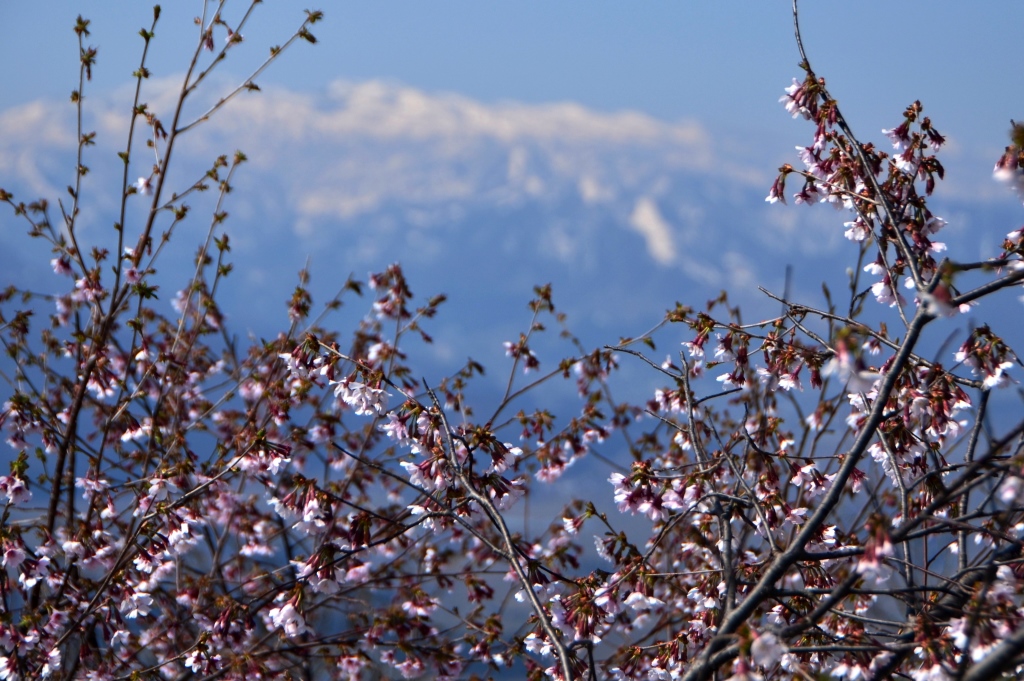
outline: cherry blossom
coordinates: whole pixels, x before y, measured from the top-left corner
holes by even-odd
[[[343,402],[353,409],[356,415],[381,414],[386,410],[386,404],[388,395],[383,389],[371,387],[361,382],[346,379],[334,383],[334,392]]]
[[[282,629],[288,638],[296,638],[307,632],[308,628],[302,616],[290,601],[280,606],[270,609],[267,615],[273,627]]]
[[[220,156],[194,181],[169,167],[169,150],[205,119],[162,124],[161,112],[137,99],[128,110],[143,125],[129,140],[126,163],[153,171],[132,185],[123,176],[112,197],[147,193],[159,210],[125,214],[114,238],[85,234],[76,207],[53,220],[46,202],[22,204],[0,191],[33,238],[44,238],[57,292],[48,297],[14,287],[0,302],[3,341],[12,364],[0,418],[10,456],[0,481],[0,551],[9,621],[0,622],[0,678],[220,675],[228,680],[326,676],[355,680],[388,668],[404,678],[518,677],[564,679],[964,678],[1019,673],[1024,473],[1011,400],[1017,357],[1010,323],[977,302],[1024,280],[1021,228],[969,255],[937,239],[948,223],[928,206],[942,190],[944,137],[915,100],[876,141],[855,138],[845,114],[797,41],[802,72],[780,100],[808,136],[771,182],[767,202],[806,204],[826,203],[844,214],[833,223],[852,242],[848,290],[793,296],[767,289],[769,317],[751,317],[726,294],[693,308],[679,302],[652,331],[591,349],[575,336],[549,285],[535,287],[521,333],[509,336],[498,395],[474,359],[429,383],[412,360],[433,342],[431,324],[446,298],[415,296],[400,263],[342,283],[338,299],[317,300],[306,270],[281,308],[285,328],[249,345],[217,301],[231,270],[228,218],[234,172],[246,155]],[[157,235],[177,239],[201,188],[217,196],[208,239],[169,302],[156,295],[165,253]],[[215,49],[214,30],[233,47],[244,30],[218,14],[200,21],[195,54]],[[1021,141],[1015,135],[995,166],[995,176],[1021,189]],[[555,410],[548,389],[557,385],[576,403]],[[292,38],[313,44],[313,11]],[[72,194],[88,215],[97,205],[84,186]],[[204,77],[187,81],[178,99],[217,80]],[[96,55],[82,42],[83,70]],[[74,31],[84,41],[89,23],[80,18]]]

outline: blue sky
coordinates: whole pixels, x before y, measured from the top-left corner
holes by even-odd
[[[327,17],[315,32],[322,41],[315,49],[296,50],[262,80],[314,92],[333,79],[390,79],[429,91],[452,91],[487,102],[513,100],[533,103],[570,100],[601,111],[636,109],[665,120],[693,118],[733,130],[769,134],[793,130],[773,103],[797,69],[788,1],[630,3],[607,0],[544,2],[445,0],[435,2],[382,0],[377,2],[337,2],[321,6]],[[816,69],[827,78],[856,123],[870,133],[894,120],[909,101],[921,98],[941,129],[969,144],[998,144],[1011,116],[1019,117],[1024,80],[1019,53],[1019,31],[1024,22],[1024,4],[1011,0],[968,3],[939,0],[871,1],[853,3],[805,2],[802,9],[805,40]],[[73,85],[75,49],[70,28],[78,12],[92,19],[93,43],[100,47],[97,85],[108,86],[130,75],[141,41],[134,33],[149,22],[151,4],[133,0],[102,2],[4,2],[0,7],[0,56],[6,65],[0,78],[5,107],[40,97],[65,97]],[[198,2],[166,2],[152,64],[156,73],[178,71],[194,33],[188,19],[198,13]],[[271,1],[261,6],[245,38],[260,54],[301,16],[302,3]],[[240,59],[226,66],[240,71]]]

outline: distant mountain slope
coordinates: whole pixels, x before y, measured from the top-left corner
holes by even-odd
[[[226,307],[244,326],[265,333],[283,323],[283,302],[294,284],[294,271],[310,258],[320,300],[351,272],[360,278],[397,260],[405,264],[417,293],[447,292],[461,327],[468,315],[480,342],[492,343],[516,325],[534,283],[554,282],[557,300],[587,336],[605,341],[644,330],[678,299],[697,306],[727,287],[737,301],[775,311],[755,289],[760,284],[781,292],[786,265],[795,266],[795,295],[818,302],[822,279],[841,289],[852,246],[842,236],[846,216],[827,207],[772,206],[763,202],[780,157],[790,159],[786,141],[742,143],[693,120],[669,124],[636,112],[601,113],[573,104],[485,104],[459,95],[427,93],[400,85],[373,81],[361,83],[336,82],[319,97],[276,89],[242,96],[179,145],[170,185],[180,192],[218,154],[243,149],[251,161],[239,171],[226,205],[237,273],[226,289]],[[70,105],[37,103],[0,112],[0,184],[27,199],[39,194],[64,195],[74,142]],[[85,126],[98,131],[99,146],[89,150],[83,223],[90,239],[105,241],[116,214],[119,161],[113,152],[124,146],[126,92],[93,96]],[[993,252],[1002,235],[1014,227],[1013,201],[947,200],[950,246],[969,244],[971,259]],[[207,230],[206,195],[193,200],[195,221],[182,227],[164,268],[168,287],[184,281],[194,249]],[[15,220],[4,214],[0,245],[19,243],[17,258],[9,247],[1,257],[12,276],[44,286],[53,279],[28,257]],[[170,78],[150,83],[149,108],[167,119],[177,81]],[[192,102],[189,111],[202,112],[231,84],[218,82],[203,101]],[[141,197],[130,197],[129,232],[138,225],[146,209]],[[142,153],[133,164],[132,176],[149,173]],[[455,357],[470,353],[468,348],[448,348]],[[474,340],[464,331],[456,335],[459,344]]]

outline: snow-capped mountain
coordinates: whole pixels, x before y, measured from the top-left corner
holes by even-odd
[[[760,140],[751,145],[695,121],[668,123],[636,112],[598,113],[574,104],[481,103],[459,95],[428,93],[399,85],[373,81],[361,83],[336,82],[318,97],[279,89],[237,97],[220,113],[180,140],[169,184],[179,192],[202,173],[214,156],[241,148],[251,160],[236,174],[226,206],[236,272],[226,289],[225,307],[244,326],[265,334],[284,324],[284,301],[293,286],[295,271],[309,261],[321,302],[351,273],[360,278],[395,261],[403,263],[417,294],[447,293],[452,301],[438,323],[439,355],[460,358],[479,352],[479,343],[494,349],[524,326],[532,285],[550,282],[574,329],[596,344],[648,329],[676,300],[699,307],[724,288],[754,316],[778,309],[756,291],[759,285],[781,292],[786,265],[795,267],[794,296],[819,303],[822,279],[841,289],[854,247],[842,237],[845,216],[827,207],[773,206],[763,202],[780,159],[789,161],[790,142]],[[0,186],[26,197],[63,195],[74,146],[72,112],[66,104],[36,103],[1,113]],[[90,99],[86,126],[98,132],[99,147],[89,150],[82,225],[97,242],[110,235],[118,203],[119,161],[113,151],[124,147],[126,91]],[[976,222],[984,203],[950,200],[950,246],[971,243],[970,259],[991,253],[1011,225],[1008,199],[982,229]],[[193,251],[208,229],[199,197],[192,223],[177,227],[178,248],[163,265],[181,263],[179,277],[186,276]],[[3,229],[9,272],[34,280],[41,261],[11,256],[21,228]],[[169,119],[177,81],[169,78],[150,84],[149,108],[162,118]],[[230,84],[221,81],[188,109],[198,116]],[[146,201],[133,195],[127,229],[141,221]],[[147,175],[149,161],[139,152],[132,174]],[[794,140],[811,133],[794,122]]]

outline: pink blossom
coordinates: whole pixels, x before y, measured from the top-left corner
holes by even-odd
[[[281,606],[272,608],[267,615],[273,628],[282,629],[287,637],[292,638],[296,638],[310,630],[305,621],[292,602],[290,601]]]
[[[98,301],[102,296],[103,290],[97,281],[89,277],[82,277],[75,281],[75,291],[70,295],[73,301],[81,303],[90,303]]]
[[[890,307],[903,306],[905,303],[905,299],[894,288],[888,274],[885,279],[872,285],[871,290],[876,299],[879,303]]]
[[[1007,147],[1005,152],[997,161],[993,170],[993,176],[996,180],[1006,184],[1019,193],[1024,191],[1024,168],[1021,168],[1018,161],[1019,155],[1019,149],[1012,147]]]
[[[779,102],[784,104],[787,112],[791,114],[793,118],[801,116],[809,120],[811,117],[811,112],[807,107],[808,96],[804,91],[804,86],[794,78],[793,83],[789,87],[785,88],[785,95],[779,98]]]
[[[372,565],[368,563],[359,563],[351,566],[345,573],[345,581],[350,583],[361,584],[365,583],[369,580],[371,573]]]
[[[665,604],[663,600],[636,592],[631,592],[622,603],[634,611],[645,611]]]
[[[149,593],[141,592],[134,592],[127,597],[120,605],[121,612],[129,619],[134,619],[138,617],[143,617],[149,614],[153,603],[153,598]]]
[[[22,547],[9,542],[4,548],[2,563],[4,567],[16,568],[22,564],[26,557],[26,553]]]
[[[784,176],[780,175],[773,184],[768,195],[765,199],[766,202],[774,204],[775,203],[786,203],[784,192],[785,186]]]
[[[17,671],[17,658],[0,655],[0,680],[7,681],[19,681],[20,677]]]
[[[782,643],[776,635],[770,632],[757,633],[753,631],[755,639],[751,644],[750,651],[751,661],[756,665],[768,668],[772,667],[779,662],[783,654],[787,652],[787,648]]]
[[[895,150],[899,152],[907,149],[910,141],[908,122],[904,122],[897,127],[890,130],[883,129],[882,133],[888,137],[892,143]]]
[[[46,661],[40,671],[41,677],[46,678],[50,677],[53,673],[61,668],[62,656],[59,648],[53,648],[47,655]]]
[[[884,561],[893,555],[893,548],[888,538],[883,536],[880,540],[870,540],[856,567],[857,572],[869,579],[873,579],[875,585],[879,585],[887,581],[892,574],[892,570]]]
[[[388,394],[383,389],[371,387],[363,383],[349,379],[331,383],[335,386],[335,395],[341,399],[344,403],[353,408],[355,415],[362,415],[383,414],[387,409],[386,405]]]
[[[855,662],[844,660],[831,671],[830,676],[848,681],[854,681],[865,680],[869,678],[867,669],[861,665],[859,665]]]
[[[1002,502],[1015,506],[1019,505],[1024,498],[1024,480],[1019,471],[1012,474],[1008,475],[999,486],[997,490],[997,495]]]
[[[915,681],[951,681],[955,678],[940,662],[936,662],[929,666],[927,664],[919,669],[909,671],[909,676]]]
[[[425,670],[425,666],[421,659],[411,655],[407,655],[401,662],[396,662],[392,652],[386,650],[381,656],[381,661],[399,671],[403,678],[410,679],[416,678],[422,675]]]
[[[690,359],[697,360],[702,360],[704,356],[703,344],[707,337],[702,338],[704,339],[699,338],[695,341],[691,342],[683,342],[682,345],[687,349]]]
[[[427,617],[437,609],[439,603],[435,600],[422,594],[421,596],[414,599],[405,601],[401,606],[404,611],[413,616],[422,617]]]
[[[62,257],[55,258],[50,261],[55,274],[69,276],[73,275],[73,271],[71,267],[69,259],[65,256],[60,256]]]
[[[807,507],[794,508],[785,507],[785,524],[790,524],[794,526],[802,525],[806,520],[805,516],[806,516],[809,510]]]
[[[854,356],[847,348],[846,343],[837,343],[836,353],[821,370],[822,376],[836,375],[844,384],[849,392],[856,394],[870,392],[881,377],[880,373],[867,367],[864,363],[862,358]]]
[[[741,656],[735,662],[733,668],[733,674],[726,679],[726,681],[763,681],[764,677],[756,671],[750,668],[746,660]]]
[[[865,223],[861,217],[859,217],[853,221],[844,223],[844,226],[848,228],[844,235],[849,240],[856,242],[861,242],[867,239],[871,233],[870,227]]]
[[[337,664],[338,671],[342,674],[343,681],[359,681],[361,674],[367,663],[365,659],[356,655],[347,655],[339,657]]]
[[[9,503],[16,506],[26,503],[31,500],[32,494],[22,478],[7,475],[9,476],[0,476],[0,503]]]

